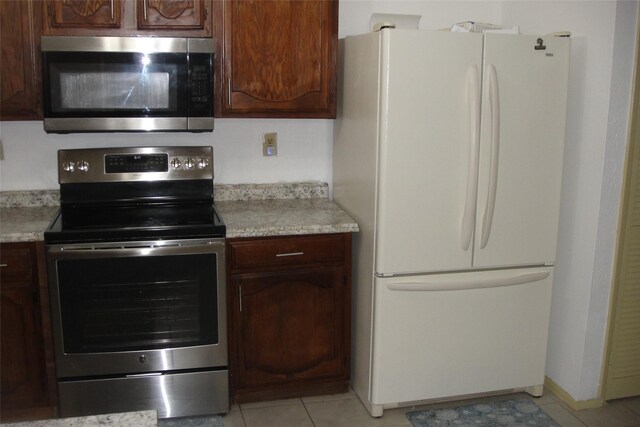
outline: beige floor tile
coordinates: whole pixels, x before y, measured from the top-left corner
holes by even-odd
[[[388,426],[411,426],[411,424],[406,416],[406,413],[411,411],[414,409],[405,407],[404,408],[386,409],[383,414],[382,421],[383,419],[383,425]]]
[[[538,405],[559,424],[563,427],[585,427],[585,424],[577,418],[565,407],[559,403],[548,403],[544,405]]]
[[[241,411],[238,405],[233,405],[227,415],[223,417],[223,423],[225,427],[246,427]]]
[[[560,401],[554,394],[549,392],[545,392],[541,397],[534,397],[527,394],[523,394],[523,396],[527,396],[529,398],[536,404],[539,406],[541,406],[553,403],[560,403]]]
[[[640,415],[640,396],[636,396],[638,397],[634,397],[623,399],[621,399],[620,402],[635,413]]]
[[[289,399],[266,401],[240,404],[240,407],[243,411],[244,409],[259,408],[264,407],[275,406],[292,405],[301,404],[302,402],[300,398],[292,398],[294,399]]]
[[[242,407],[241,411],[243,416],[246,427],[312,427],[314,426],[304,406],[301,404],[270,406],[247,408]]]
[[[403,409],[386,410],[382,418],[377,418],[371,417],[358,398],[352,398],[346,399],[306,403],[305,406],[311,417],[315,427],[380,427],[411,426],[403,413],[407,412]]]
[[[614,401],[601,408],[583,410],[571,412],[585,424],[590,427],[634,427],[640,425],[640,414],[635,413],[621,402]]]

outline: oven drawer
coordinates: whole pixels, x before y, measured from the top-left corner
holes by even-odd
[[[144,410],[157,410],[158,418],[168,418],[223,413],[229,412],[228,381],[228,370],[221,370],[145,376],[140,376],[59,382],[58,385],[60,397],[60,412],[62,417],[71,417]]]
[[[271,237],[263,239],[245,239],[231,240],[229,244],[231,255],[231,268],[236,269],[263,267],[274,267],[278,266],[320,263],[340,263],[344,261],[344,234],[326,234],[322,235],[291,237]]]

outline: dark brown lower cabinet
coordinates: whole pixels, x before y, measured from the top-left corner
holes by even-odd
[[[233,400],[237,403],[343,392],[348,390],[350,356],[350,272],[351,234],[330,234],[311,236],[229,240],[228,247],[229,282],[228,286],[231,391]]]
[[[54,415],[47,365],[48,359],[46,354],[43,333],[40,281],[41,277],[39,269],[43,267],[44,248],[33,242],[24,243],[7,243],[0,245],[0,348],[1,352],[0,365],[0,418],[1,422],[45,418],[49,418]],[[39,260],[38,250],[42,251]]]

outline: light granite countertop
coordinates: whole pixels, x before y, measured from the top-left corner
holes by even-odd
[[[15,242],[38,241],[43,240],[43,234],[53,220],[60,207],[54,206],[42,206],[38,207],[0,207],[0,242]]]
[[[358,225],[350,216],[328,198],[328,184],[319,182],[306,182],[302,183],[214,185],[216,205],[226,225],[228,238],[241,237],[257,237],[310,234],[352,232],[358,232]],[[59,193],[55,190],[38,190],[40,191],[0,192],[0,242],[42,241],[44,232],[53,220],[59,208]]]
[[[157,414],[155,410],[147,410],[145,411],[140,411],[90,416],[66,418],[44,420],[4,424],[1,425],[8,427],[95,427],[99,426],[108,427],[134,426],[139,427],[156,427],[158,424]]]
[[[355,221],[334,203],[327,198],[311,198],[309,199],[283,199],[227,201],[217,202],[216,205],[227,227],[227,238],[242,237],[253,237],[350,232],[358,232],[358,226]]]

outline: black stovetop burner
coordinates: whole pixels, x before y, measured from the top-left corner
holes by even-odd
[[[45,243],[50,244],[205,238],[225,237],[226,228],[213,202],[213,161],[211,147],[147,147],[143,148],[117,148],[81,150],[60,150],[59,155],[59,167],[61,206],[59,214],[45,233]],[[109,165],[117,158],[118,168],[111,173]]]
[[[207,205],[198,204],[150,206],[88,207],[67,209],[63,208],[45,233],[45,244],[52,244],[121,241],[208,238],[225,237],[226,228],[214,205],[211,203]]]

